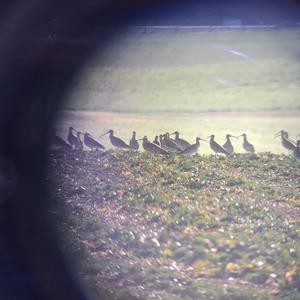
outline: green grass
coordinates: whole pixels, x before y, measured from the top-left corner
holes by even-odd
[[[101,158],[99,153],[51,153],[50,191],[53,198],[51,205],[55,223],[61,235],[61,243],[66,256],[85,287],[97,298],[103,287],[100,282],[104,280],[111,289],[128,289],[140,299],[159,296],[165,299],[216,299],[220,300],[257,299],[299,299],[300,257],[300,247],[299,214],[300,210],[299,161],[283,155],[262,154],[258,160],[245,155],[237,155],[232,158],[209,156],[182,157],[177,155],[167,157],[153,156],[146,153],[122,151],[112,151],[106,156]]]
[[[69,99],[63,108],[85,110],[123,111],[130,112],[165,111],[182,112],[247,110],[251,111],[264,110],[299,110],[300,78],[300,63],[299,59],[300,37],[300,29],[282,29],[280,30],[251,30],[245,31],[237,30],[227,31],[136,34],[126,34],[118,36],[104,51],[100,56],[93,59],[89,62],[71,88]],[[244,53],[249,56],[244,58],[228,51],[232,50]]]

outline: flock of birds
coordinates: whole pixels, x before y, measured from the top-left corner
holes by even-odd
[[[153,142],[149,141],[146,135],[140,139],[136,139],[136,132],[134,131],[128,144],[120,138],[115,136],[113,130],[109,130],[99,137],[100,138],[109,133],[109,138],[112,145],[117,148],[132,150],[139,150],[139,141],[142,141],[143,149],[147,152],[154,154],[168,155],[170,153],[176,153],[186,155],[192,155],[198,152],[200,145],[200,140],[209,142],[210,148],[217,154],[233,155],[234,151],[234,148],[231,142],[231,138],[236,138],[243,137],[243,141],[242,145],[244,150],[248,153],[255,154],[255,147],[249,142],[245,133],[238,136],[227,134],[225,143],[222,145],[215,141],[215,135],[212,135],[204,139],[197,137],[195,143],[191,144],[185,140],[179,137],[179,132],[160,134],[154,138]],[[56,135],[54,129],[52,132],[52,140],[53,146],[61,149],[70,150],[74,149],[79,150],[83,150],[83,145],[93,150],[105,149],[106,148],[87,132],[83,133],[70,126],[67,138],[68,142]],[[275,137],[281,137],[282,146],[286,149],[292,152],[297,159],[300,159],[300,139],[296,143],[290,139],[287,132],[282,130],[276,134]],[[170,137],[174,135],[174,139]],[[83,141],[81,138],[82,135]]]

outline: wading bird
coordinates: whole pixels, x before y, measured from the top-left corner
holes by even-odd
[[[105,147],[94,139],[90,134],[86,132],[87,133],[82,134],[84,138],[83,141],[84,139],[84,144],[92,150],[103,149],[105,149]]]
[[[290,151],[294,151],[296,147],[296,144],[292,141],[289,139],[288,138],[288,133],[283,130],[279,131],[275,136],[275,138],[281,136],[281,140],[283,147]]]
[[[181,150],[181,148],[173,141],[169,138],[169,134],[167,133],[163,135],[162,143],[163,147],[161,147],[167,151],[172,152],[180,152]]]
[[[76,147],[76,146],[78,143],[77,134],[77,130],[71,126],[70,128],[69,126],[69,130],[68,134],[67,139],[69,143],[72,147],[72,148]]]
[[[294,157],[298,159],[300,159],[300,140],[298,140],[296,146],[295,150],[293,152]]]
[[[77,144],[76,150],[81,150],[82,152],[83,148],[83,143],[80,137],[80,135],[83,135],[83,132],[82,134],[79,130],[77,133],[78,146]]]
[[[243,143],[242,145],[245,151],[251,153],[255,153],[255,149],[253,145],[252,144],[248,142],[247,137],[247,135],[245,133],[237,137],[241,137],[242,135],[243,139]]]
[[[125,149],[131,149],[131,147],[124,142],[124,141],[119,138],[115,136],[114,135],[114,131],[110,129],[110,130],[107,131],[107,132],[100,136],[101,137],[102,137],[107,134],[109,134],[109,138],[111,143],[114,147]]]
[[[179,149],[180,147],[182,151],[183,150],[188,147],[192,145],[191,144],[185,140],[180,138],[179,137],[179,133],[180,132],[176,131],[170,135],[174,135],[173,134],[175,135],[175,140],[174,138],[175,143],[179,146]]]
[[[234,149],[230,139],[230,137],[238,138],[235,136],[233,136],[229,134],[227,134],[226,137],[226,141],[223,146],[223,148],[225,148],[231,155],[234,151]]]
[[[163,135],[161,134],[159,135],[159,139],[160,147],[165,150],[166,150],[165,141],[164,143]]]
[[[152,143],[149,140],[148,142],[147,136],[144,136],[144,138],[139,140],[143,140],[143,144],[142,144],[145,151],[150,153],[153,154],[157,154],[168,155],[169,153],[165,150],[156,144]]]
[[[68,141],[72,147],[73,149],[82,150],[83,148],[83,144],[80,138],[80,134],[83,134],[74,128],[72,127],[70,127],[69,129],[68,138],[67,136]]]
[[[199,137],[196,138],[196,143],[191,145],[187,147],[179,153],[185,155],[192,155],[197,153],[199,149],[200,145],[200,140],[202,140],[208,142],[204,139],[202,139]]]
[[[133,134],[129,144],[131,148],[131,149],[136,150],[140,149],[139,148],[139,145],[137,140],[136,139],[136,133],[137,132],[133,131]]]
[[[221,153],[226,155],[230,155],[230,153],[222,146],[215,141],[215,135],[212,135],[207,138],[210,138],[209,145],[210,143],[210,148],[216,153]]]
[[[153,142],[155,144],[159,146],[161,146],[159,140],[158,136],[155,136],[155,138]]]
[[[56,135],[54,128],[52,128],[51,133],[51,139],[52,145],[56,148],[58,148],[66,150],[71,150],[72,148],[72,146],[65,141],[65,140],[60,137]]]

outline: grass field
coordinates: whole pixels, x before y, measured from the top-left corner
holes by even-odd
[[[50,172],[47,180],[50,198],[50,211],[64,257],[71,267],[72,277],[78,280],[92,299],[135,300],[141,299],[186,300],[277,300],[281,299],[300,300],[300,241],[299,220],[300,208],[299,161],[283,155],[264,154],[255,159],[243,154],[229,158],[210,156],[185,157],[177,155],[166,157],[156,156],[145,153],[118,150],[107,153],[74,151],[49,153]]]
[[[217,32],[134,34],[122,35],[108,46],[102,56],[90,61],[73,84],[68,98],[54,125],[59,136],[66,138],[68,127],[73,126],[83,132],[89,132],[107,147],[108,151],[50,151],[47,181],[50,197],[49,210],[61,241],[62,250],[73,269],[74,275],[94,299],[135,300],[139,299],[188,300],[253,300],[300,299],[300,240],[299,223],[300,207],[299,162],[284,150],[279,139],[274,139],[275,133],[282,129],[287,130],[293,140],[300,131],[300,29],[283,29],[268,31],[227,31]],[[123,151],[112,149],[107,136],[98,138],[109,129],[114,129],[116,135],[128,142],[134,129],[139,139],[145,135],[151,139],[159,133],[179,131],[182,137],[193,143],[196,136],[205,137],[215,133],[217,142],[223,143],[225,134],[239,135],[245,132],[260,154],[256,157],[242,154],[241,140],[232,140],[236,154],[227,158],[213,155],[207,143],[201,143],[199,154],[192,157],[186,157],[174,154],[164,157],[150,155],[142,151]]]
[[[69,97],[63,108],[70,109],[134,112],[160,111],[187,112],[209,111],[266,110],[299,110],[300,80],[300,29],[281,29],[279,30],[251,30],[245,31],[237,30],[170,33],[136,34],[126,34],[120,35],[108,45],[102,55],[91,60],[86,66],[71,88]]]
[[[240,113],[242,112],[235,113],[231,112],[227,113],[142,113],[112,113],[96,112],[74,111],[66,111],[59,114],[56,124],[57,132],[61,137],[66,138],[68,127],[72,126],[84,132],[88,130],[96,139],[107,130],[114,129],[116,135],[129,142],[133,130],[137,131],[137,137],[140,138],[146,135],[151,139],[159,133],[179,131],[184,138],[193,143],[197,135],[204,138],[211,134],[215,134],[217,142],[224,143],[225,134],[241,135],[244,132],[248,134],[249,140],[254,144],[257,151],[262,152],[269,151],[275,153],[283,153],[287,154],[287,152],[282,146],[279,138],[274,139],[274,136],[279,130],[284,129],[290,133],[290,137],[295,139],[296,135],[300,133],[300,112],[290,112]],[[207,143],[203,142],[200,148],[199,154],[212,154]],[[244,152],[241,146],[242,140],[232,139],[236,152]],[[107,136],[98,140],[110,149],[112,147]]]

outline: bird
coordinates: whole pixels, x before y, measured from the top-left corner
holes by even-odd
[[[154,138],[153,143],[159,146],[160,146],[160,142],[159,141],[158,136],[155,136],[155,140]]]
[[[77,131],[73,126],[69,127],[68,138],[67,136],[68,141],[72,147],[73,149],[77,149],[82,150],[83,146],[80,137],[81,132]]]
[[[293,152],[294,157],[298,159],[300,159],[300,140],[297,140],[296,147]]]
[[[114,131],[111,129],[109,130],[99,137],[105,136],[103,135],[109,134],[109,138],[112,145],[117,148],[129,149],[133,149],[128,145],[121,139],[115,136],[114,135]]]
[[[168,132],[164,133],[167,135],[168,139],[169,140],[175,143],[175,140],[172,138],[171,138],[169,133]]]
[[[196,138],[196,143],[194,144],[192,144],[181,151],[180,154],[187,155],[192,155],[197,153],[199,149],[200,145],[200,140],[206,141],[206,140],[199,137]]]
[[[68,134],[67,139],[69,143],[72,147],[73,148],[78,144],[77,135],[77,130],[71,126],[70,128],[69,126],[69,130]]]
[[[226,134],[226,141],[223,146],[223,148],[225,148],[231,155],[234,151],[234,149],[230,139],[230,137],[238,138],[229,134]]]
[[[237,137],[239,137],[243,136],[243,143],[242,145],[245,151],[251,153],[255,153],[255,149],[253,145],[252,144],[248,142],[247,137],[248,136],[244,133],[241,135]]]
[[[166,150],[165,143],[163,137],[162,133],[161,135],[160,133],[159,138],[160,147],[164,149],[165,150]]]
[[[183,150],[188,147],[192,145],[191,144],[185,140],[180,138],[179,137],[179,133],[180,132],[176,131],[170,135],[174,135],[173,134],[175,135],[175,139],[174,140],[177,145],[182,149],[180,150]]]
[[[288,139],[288,133],[283,130],[280,130],[275,136],[275,138],[281,136],[281,140],[283,147],[290,151],[294,151],[296,147],[296,144],[292,141]]]
[[[136,133],[137,132],[133,131],[133,134],[129,144],[131,148],[131,149],[136,150],[140,149],[139,148],[139,145],[137,140],[136,139]]]
[[[83,135],[84,140],[84,144],[92,150],[94,149],[98,150],[96,149],[105,149],[105,147],[94,139],[88,132],[85,132]]]
[[[60,137],[56,135],[55,130],[56,129],[52,128],[51,133],[51,140],[52,144],[54,147],[66,150],[71,150],[72,148],[72,146],[65,141],[65,140]]]
[[[162,142],[163,147],[161,147],[167,151],[174,152],[179,152],[183,150],[174,142],[170,139],[169,138],[169,134],[167,133],[163,135]]]
[[[152,143],[149,140],[148,142],[147,136],[144,136],[144,138],[139,140],[143,140],[143,144],[142,144],[145,151],[150,153],[153,154],[157,154],[168,155],[169,153],[165,150],[156,144]]]
[[[210,138],[209,145],[210,143],[210,148],[216,153],[221,153],[226,155],[230,155],[230,152],[229,152],[222,146],[216,142],[214,138],[215,138],[215,135],[212,135],[207,138]]]
[[[78,150],[82,151],[83,149],[83,143],[80,138],[80,135],[83,135],[83,133],[79,131],[77,131],[77,139],[78,143],[76,147],[74,148],[77,150]]]

